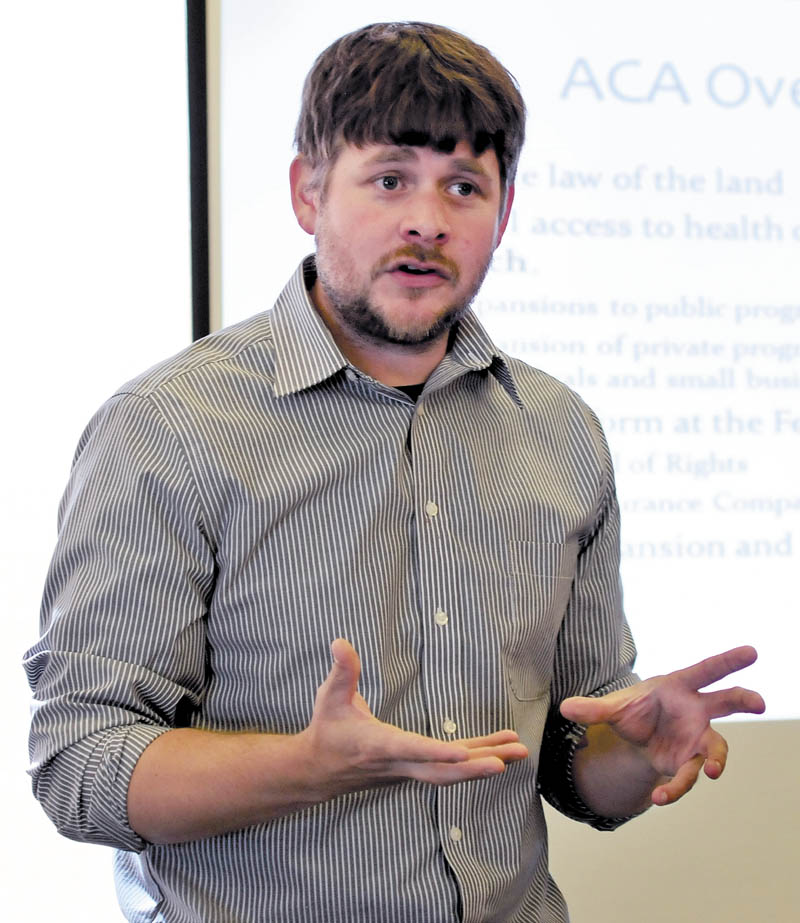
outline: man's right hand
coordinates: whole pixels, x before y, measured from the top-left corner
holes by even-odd
[[[161,735],[144,750],[135,766],[128,789],[128,815],[131,826],[143,839],[157,843],[175,843],[215,835],[266,822],[346,793],[411,779],[441,786],[500,774],[508,763],[526,758],[527,750],[513,730],[502,730],[484,737],[446,742],[405,731],[376,719],[357,690],[360,673],[359,655],[347,641],[340,639],[332,644],[334,663],[326,680],[319,688],[310,725],[299,734],[277,735],[256,732],[226,733],[190,728],[172,729]]]
[[[299,735],[308,749],[308,770],[312,789],[317,789],[323,800],[345,793],[410,779],[437,785],[447,785],[491,776],[503,772],[507,763],[525,759],[529,753],[514,730],[501,730],[486,736],[449,742],[406,731],[376,719],[357,689],[360,675],[360,660],[353,646],[345,639],[338,639],[331,644],[334,662],[326,681],[318,688],[312,719],[307,729]]]

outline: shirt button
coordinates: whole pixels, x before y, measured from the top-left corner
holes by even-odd
[[[453,734],[457,731],[457,726],[455,722],[450,718],[445,718],[442,725],[444,732],[448,734]]]
[[[447,613],[440,609],[438,609],[434,615],[434,619],[437,625],[442,626],[446,626],[449,620]]]
[[[462,831],[459,827],[455,826],[451,826],[449,831],[450,839],[454,842],[458,842],[462,840],[463,835]]]
[[[430,517],[434,517],[438,514],[439,508],[437,504],[432,501],[428,501],[425,505],[425,510],[426,514]]]

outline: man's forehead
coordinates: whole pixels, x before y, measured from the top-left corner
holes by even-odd
[[[365,166],[392,164],[418,163],[427,158],[432,157],[460,170],[486,176],[499,172],[499,163],[492,147],[478,155],[466,139],[459,140],[448,150],[442,150],[438,145],[383,142],[371,142],[362,144],[344,143],[339,152],[350,151],[352,157]]]

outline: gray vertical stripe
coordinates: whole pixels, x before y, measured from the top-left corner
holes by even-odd
[[[65,836],[116,846],[120,901],[130,921],[217,921],[409,921],[478,921],[565,921],[564,901],[547,873],[547,846],[539,790],[563,810],[600,825],[574,797],[568,768],[574,734],[552,706],[566,696],[630,684],[633,647],[622,613],[618,577],[618,518],[609,454],[598,422],[578,397],[555,380],[497,351],[471,313],[462,320],[451,351],[429,379],[418,403],[348,366],[310,303],[301,266],[272,310],[211,337],[128,384],[99,411],[82,437],[60,513],[60,533],[43,600],[41,640],[27,653],[26,666],[36,698],[30,746],[35,793]],[[146,845],[129,827],[125,807],[129,776],[144,747],[171,726],[296,733],[310,721],[315,691],[330,669],[329,642],[341,635],[351,640],[362,657],[362,693],[379,719],[443,739],[481,735],[512,725],[532,752],[500,777],[438,790],[412,782],[353,795],[229,835],[173,846]]]

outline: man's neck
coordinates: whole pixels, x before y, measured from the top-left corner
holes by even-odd
[[[332,331],[335,341],[352,365],[366,373],[379,382],[394,387],[424,383],[444,357],[447,349],[448,338],[446,333],[437,340],[425,345],[425,349],[391,344],[367,344],[362,341],[348,338],[339,331]]]

